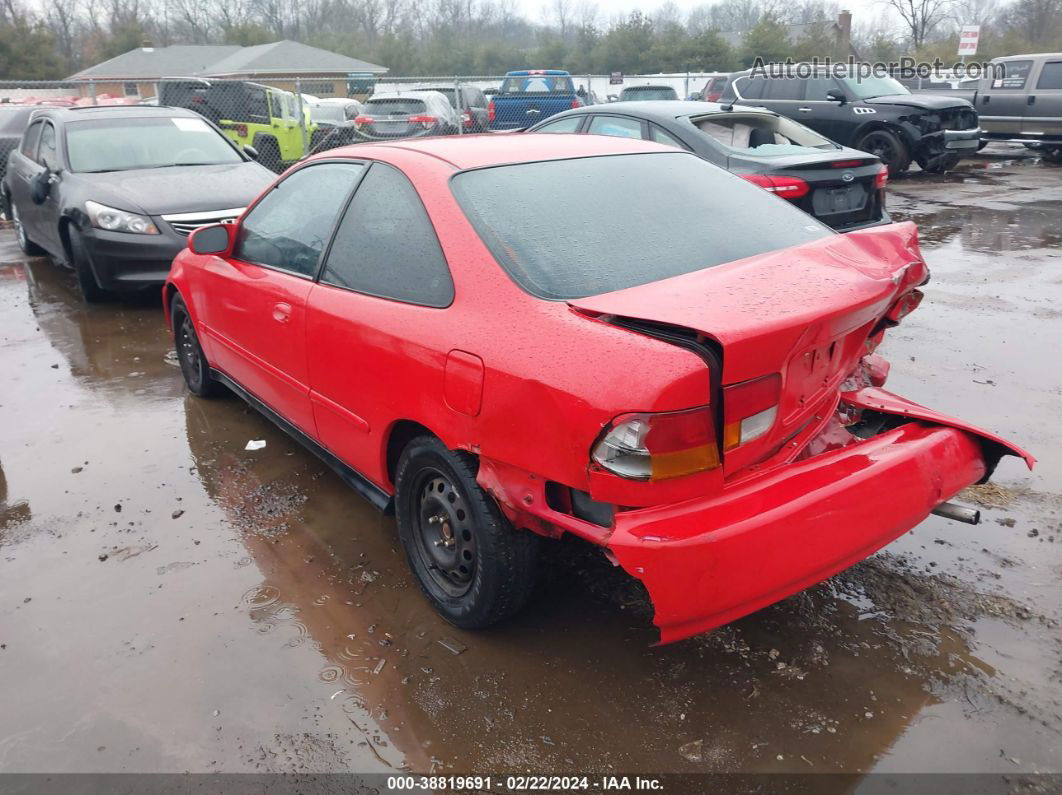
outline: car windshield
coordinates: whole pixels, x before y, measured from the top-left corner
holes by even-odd
[[[545,299],[572,299],[624,289],[825,237],[834,233],[797,208],[692,154],[663,152],[535,162],[459,172],[450,183],[458,202],[500,265],[528,292]]]
[[[500,88],[500,93],[506,94],[517,93],[574,93],[573,83],[568,75],[522,75],[506,77]]]
[[[845,77],[841,79],[848,91],[857,99],[863,99],[891,95],[907,95],[911,92],[894,78],[885,76],[870,76],[865,78]]]
[[[839,149],[836,144],[808,128],[788,118],[764,114],[719,113],[691,119],[693,124],[718,143],[735,153],[760,157],[775,157],[805,153],[811,150],[818,151]]]
[[[65,128],[70,169],[75,172],[119,171],[176,166],[240,163],[242,158],[227,140],[201,118],[183,117],[140,117],[85,120],[68,123]]]
[[[625,89],[621,92],[621,100],[675,100],[678,98],[675,90],[669,87],[646,87],[642,88],[636,87]]]
[[[422,100],[411,98],[382,98],[369,100],[366,107],[369,113],[376,115],[387,115],[391,114],[408,115],[422,113],[426,110],[426,103]]]

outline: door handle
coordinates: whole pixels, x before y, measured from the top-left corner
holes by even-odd
[[[1036,99],[1036,95],[1030,95],[1027,99],[1027,105],[1031,106],[1035,104]]]
[[[272,316],[275,321],[279,323],[285,324],[289,322],[292,308],[291,305],[283,302],[280,302],[273,305]]]
[[[812,108],[808,107],[804,106],[806,107],[802,107],[798,108],[798,111],[804,113],[808,113],[812,112]]]

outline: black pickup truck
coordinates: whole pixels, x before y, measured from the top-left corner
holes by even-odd
[[[719,99],[720,103],[763,107],[792,118],[843,145],[877,155],[888,167],[891,176],[906,171],[913,160],[925,171],[941,173],[952,169],[963,156],[977,151],[981,134],[977,114],[970,102],[956,97],[923,93],[913,94],[894,78],[885,76],[838,76],[834,73],[814,73],[806,77],[769,75],[758,69],[734,74]]]

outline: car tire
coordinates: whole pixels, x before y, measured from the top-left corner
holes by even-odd
[[[211,376],[209,364],[200,344],[189,312],[180,294],[175,293],[171,302],[170,314],[172,329],[179,366],[189,391],[198,396],[206,398],[215,396],[221,392],[221,385]]]
[[[258,162],[265,166],[276,173],[284,171],[279,144],[274,137],[268,136],[262,136],[255,140],[254,147],[259,153]]]
[[[72,225],[69,229],[70,257],[71,265],[75,273],[82,296],[87,303],[99,303],[105,301],[111,297],[110,292],[100,287],[93,271],[90,258],[81,236]]]
[[[1062,163],[1062,147],[1055,146],[1057,147],[1048,147],[1043,150],[1042,156],[1044,161],[1055,164],[1059,164]]]
[[[29,256],[34,257],[45,256],[45,251],[30,240],[22,223],[16,206],[9,196],[7,197],[6,204],[10,209],[11,217],[15,230],[18,244],[23,253]]]
[[[932,165],[927,166],[923,166],[923,170],[928,173],[943,174],[952,170],[957,166],[961,159],[958,154],[941,156],[935,160]]]
[[[905,172],[910,166],[911,156],[906,143],[897,135],[890,130],[882,129],[876,129],[867,133],[855,144],[855,148],[878,156],[888,168],[890,177]]]
[[[540,539],[531,532],[513,528],[494,501],[477,483],[478,460],[469,454],[450,450],[435,436],[421,436],[411,440],[402,453],[396,471],[396,512],[399,535],[418,584],[434,608],[449,622],[464,629],[481,629],[513,616],[528,602],[536,580]]]

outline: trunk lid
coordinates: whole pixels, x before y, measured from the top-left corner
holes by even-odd
[[[584,313],[662,323],[693,330],[718,341],[723,351],[721,384],[725,387],[776,373],[782,374],[782,387],[777,416],[772,429],[761,438],[726,453],[724,468],[728,474],[768,458],[792,440],[828,419],[840,394],[841,385],[865,354],[867,337],[899,296],[924,281],[928,273],[918,249],[916,228],[908,222],[840,235],[620,291],[569,301],[570,305]]]

